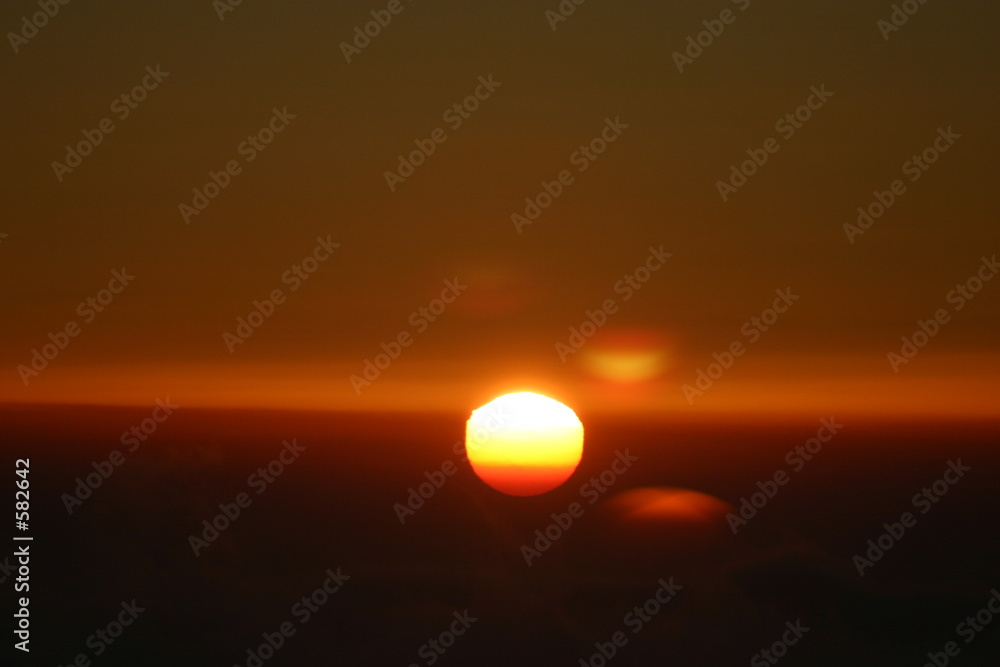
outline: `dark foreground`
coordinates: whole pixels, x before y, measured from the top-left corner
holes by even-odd
[[[16,458],[30,458],[30,528],[30,600],[31,654],[13,650],[15,561],[12,522],[5,522],[0,549],[8,642],[1,664],[184,665],[568,665],[613,665],[935,665],[993,665],[1000,664],[1000,616],[987,607],[1000,580],[999,425],[849,422],[808,462],[784,457],[816,433],[820,419],[751,426],[713,422],[622,423],[588,419],[584,462],[569,483],[554,492],[528,499],[503,496],[482,485],[452,448],[463,433],[463,417],[177,411],[131,453],[120,434],[149,415],[149,409],[7,408],[0,411],[0,444],[11,481]],[[780,470],[789,478],[735,535],[721,513],[710,519],[689,518],[683,508],[636,526],[611,510],[610,499],[636,486],[678,487],[708,494],[737,506]],[[125,460],[81,502],[67,501],[68,495],[117,449]],[[634,462],[603,491],[584,485],[627,449]],[[902,536],[883,536],[884,553],[860,574],[855,559],[888,529]],[[403,513],[410,491],[430,479],[440,484],[417,509]],[[254,474],[285,452],[278,476]],[[947,474],[951,482],[935,484],[958,459],[968,472]],[[582,509],[575,518],[566,514],[574,501]],[[523,545],[536,549],[528,566]],[[549,528],[551,544],[535,534]],[[223,530],[205,530],[213,518]]]

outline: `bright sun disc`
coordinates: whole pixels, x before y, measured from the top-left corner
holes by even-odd
[[[520,496],[536,495],[554,489],[570,477],[581,460],[583,447],[583,426],[576,414],[570,408],[555,400],[535,393],[520,392],[501,396],[473,412],[466,425],[466,449],[470,463],[478,476],[491,487],[504,493]]]

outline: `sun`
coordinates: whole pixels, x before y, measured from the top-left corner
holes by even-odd
[[[572,409],[551,398],[531,392],[518,392],[501,396],[473,412],[466,425],[466,449],[469,461],[477,475],[492,488],[510,495],[523,496],[537,495],[556,488],[570,477],[581,460],[583,448],[583,425]]]

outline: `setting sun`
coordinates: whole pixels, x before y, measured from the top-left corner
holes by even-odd
[[[529,391],[503,395],[474,411],[466,425],[466,448],[469,460],[476,474],[491,487],[504,493],[521,496],[537,495],[557,487],[568,479],[581,460],[583,445],[583,426],[574,411],[556,400]]]

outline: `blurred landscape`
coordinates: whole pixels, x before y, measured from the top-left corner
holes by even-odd
[[[264,664],[418,664],[465,665],[579,665],[622,629],[629,638],[612,659],[617,665],[744,665],[798,621],[810,630],[780,659],[783,665],[921,665],[950,640],[962,648],[954,664],[989,665],[1000,656],[1000,634],[991,626],[966,645],[955,626],[984,607],[1000,580],[997,421],[842,421],[845,427],[797,472],[785,463],[785,454],[815,435],[819,420],[797,419],[771,422],[674,417],[642,420],[581,415],[586,427],[585,459],[567,485],[532,499],[504,496],[481,483],[455,450],[464,430],[464,415],[178,410],[132,453],[119,443],[120,433],[149,415],[145,408],[9,406],[2,409],[2,450],[8,459],[31,456],[33,503],[32,664],[70,665],[77,654],[86,652],[97,665],[248,665],[248,654],[288,620],[297,629]],[[734,536],[724,517],[694,522],[668,518],[635,527],[610,510],[621,493],[641,487],[675,487],[707,494],[735,506],[782,468],[791,478]],[[852,559],[913,505],[910,499],[958,459],[971,468],[889,551],[860,577]],[[125,461],[69,515],[62,497],[117,448]],[[528,567],[521,550],[575,500],[586,510]],[[145,611],[97,658],[86,640],[134,599]],[[637,459],[592,505],[581,499],[580,487],[626,449]],[[196,557],[189,540],[242,491],[253,499]],[[622,623],[627,614],[655,594],[662,579],[683,587],[638,633]],[[395,507],[447,461],[458,467],[402,524]],[[350,577],[304,624],[292,607],[323,584],[329,570]],[[305,449],[260,491],[247,480],[294,439]],[[465,611],[477,620],[442,655],[429,652],[425,645]]]

